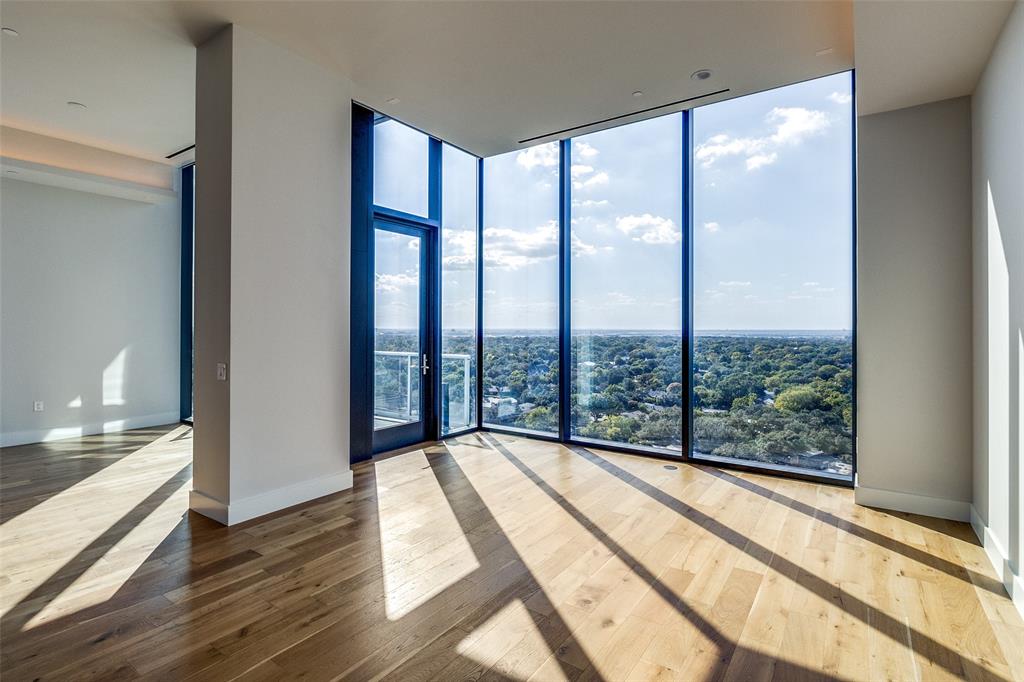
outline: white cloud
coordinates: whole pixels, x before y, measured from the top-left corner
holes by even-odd
[[[558,225],[556,221],[551,221],[530,231],[497,227],[485,228],[483,237],[485,265],[499,269],[516,270],[539,262],[556,258],[558,253]],[[577,236],[572,235],[572,254],[578,256],[593,255],[598,249],[594,246],[584,242]]]
[[[571,238],[572,246],[572,255],[577,256],[592,255],[598,251],[597,247],[584,242],[574,233]]]
[[[705,222],[703,225],[704,229],[709,232],[714,233],[720,231],[720,225],[716,222],[712,221],[710,222]]]
[[[828,97],[829,100],[835,103],[843,105],[850,103],[852,100],[852,95],[848,93],[832,92]]]
[[[559,159],[558,147],[557,143],[548,143],[529,148],[519,152],[516,157],[517,164],[524,167],[528,170],[532,169],[537,166],[546,167],[552,167],[557,166]]]
[[[582,164],[573,164],[571,167],[571,173],[573,178],[575,178],[592,173],[594,170],[593,166]]]
[[[809,289],[814,292],[819,294],[826,293],[831,293],[835,291],[835,287],[823,287],[819,282],[813,281],[807,281],[802,284],[803,287]]]
[[[796,294],[790,294],[787,298],[791,300],[808,300],[814,298],[810,295]]]
[[[821,111],[808,109],[801,107],[776,107],[769,114],[766,120],[777,123],[777,130],[770,138],[777,144],[797,144],[807,137],[818,134],[828,128],[830,124],[827,114]]]
[[[576,189],[588,189],[596,186],[607,185],[609,181],[609,177],[607,173],[602,171],[595,174],[583,181],[574,181],[572,186]]]
[[[733,138],[725,134],[719,134],[709,138],[704,142],[698,145],[695,151],[695,157],[705,168],[710,167],[718,160],[725,157],[738,155],[751,156],[761,151],[767,143],[767,138]]]
[[[676,225],[673,220],[666,218],[646,213],[642,215],[630,215],[618,218],[616,225],[617,229],[630,236],[636,241],[642,241],[649,244],[672,244],[682,240],[682,233]]]
[[[630,305],[636,303],[636,299],[632,296],[617,291],[615,292],[610,292],[606,297],[606,303],[613,305]]]
[[[608,206],[609,202],[607,199],[597,200],[586,199],[588,200],[573,200],[572,205],[575,207],[588,208]]]
[[[408,273],[390,274],[383,274],[377,273],[375,276],[375,289],[380,292],[393,293],[399,292],[401,289],[419,285],[419,277]]]
[[[746,158],[746,170],[751,171],[772,164],[777,160],[777,153],[773,152],[769,154],[759,154]]]
[[[744,156],[747,170],[752,171],[775,162],[778,157],[777,152],[781,147],[798,145],[806,138],[819,134],[829,127],[830,123],[828,116],[825,112],[799,107],[775,107],[765,116],[765,122],[775,127],[771,134],[760,137],[733,137],[724,133],[713,135],[696,147],[695,157],[704,168],[710,168],[716,161],[729,157]]]
[[[578,155],[583,158],[592,158],[600,153],[598,150],[586,142],[574,140],[572,144],[572,151],[574,155]]]
[[[444,229],[442,233],[442,242],[443,264],[446,270],[474,270],[476,265],[476,236],[474,230],[466,230]]]
[[[750,281],[734,281],[721,281],[717,284],[722,287],[735,288],[743,288],[752,286]]]

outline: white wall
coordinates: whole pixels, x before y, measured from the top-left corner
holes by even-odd
[[[1024,469],[1021,462],[1024,450],[1024,269],[1024,5],[1018,2],[1005,26],[973,97],[973,169],[974,331],[974,453],[972,522],[1018,607],[1024,611],[1024,583],[1021,578],[1024,548]]]
[[[232,31],[223,31],[197,50],[196,99],[196,173],[195,196],[194,288],[193,484],[197,500],[208,499],[213,509],[226,508],[230,495],[230,381],[217,381],[216,364],[230,362],[231,231],[232,111]]]
[[[206,151],[197,141],[197,230],[213,230],[231,253],[218,264],[205,256],[196,265],[231,273],[227,283],[197,275],[197,371],[196,428],[193,509],[231,524],[350,486],[348,412],[349,271],[351,87],[337,76],[241,28],[229,27],[198,51],[197,140],[228,139],[227,162],[221,160],[214,173],[204,174]],[[206,442],[204,432],[218,427],[210,418],[227,402],[229,433]],[[214,491],[223,481],[203,478],[206,458],[214,462],[211,472],[227,471],[227,491]],[[229,382],[211,381],[216,363],[229,360]],[[229,311],[227,321],[210,312],[222,305],[227,293]],[[218,330],[208,338],[198,327],[205,319]],[[223,349],[219,336],[227,333],[228,347]],[[197,260],[204,242],[197,237]],[[230,197],[230,208],[221,205],[223,197]]]
[[[0,187],[0,400],[0,443],[9,445],[174,422],[179,419],[179,209],[176,202],[153,205],[4,178]],[[33,412],[36,399],[44,401],[44,412]]]
[[[960,98],[858,118],[858,186],[858,503],[967,521],[971,496],[971,342],[971,181],[970,100]]]

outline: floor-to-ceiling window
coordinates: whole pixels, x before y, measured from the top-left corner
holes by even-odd
[[[478,158],[446,144],[442,149],[441,302],[441,435],[476,426],[477,339],[477,288]]]
[[[674,114],[573,139],[571,145],[571,276],[571,437],[626,445],[652,447],[679,455],[683,449],[682,316],[683,165],[682,114]]]
[[[417,390],[437,401],[424,434],[449,435],[481,425],[568,440],[851,481],[854,463],[854,250],[853,75],[843,73],[480,160],[391,120],[376,117],[372,190],[375,220],[420,227],[422,241],[400,250],[377,241],[377,400],[392,394],[411,406]],[[417,350],[400,317],[419,312],[422,335]],[[419,281],[419,308],[398,293]],[[413,250],[426,247],[431,258],[418,260],[419,275],[413,277]]]
[[[701,107],[693,111],[693,258],[695,350],[693,360],[694,458],[764,465],[845,478],[852,476],[853,428],[852,266],[853,192],[852,78],[849,72]]]
[[[430,138],[425,134],[391,119],[377,118],[373,132],[373,202],[375,206],[416,216],[412,225],[406,220],[397,221],[381,215],[374,221],[373,254],[374,361],[373,365],[374,431],[419,425],[408,438],[423,439],[429,436],[425,412],[430,398],[429,289],[428,255],[429,229],[420,226],[419,221],[429,218]],[[395,432],[374,435],[382,447],[392,447],[395,441]]]
[[[494,426],[527,429],[534,432],[557,433],[559,420],[559,144],[551,143],[484,159],[483,285],[484,289],[483,423]]]
[[[429,137],[423,133],[392,119],[381,118],[374,126],[373,169],[373,204],[418,216],[428,217],[429,191]]]

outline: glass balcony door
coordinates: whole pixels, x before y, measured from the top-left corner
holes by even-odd
[[[431,390],[433,371],[430,347],[429,310],[430,236],[426,229],[377,220],[374,225],[374,279],[373,450],[379,452],[422,442],[429,438],[428,428],[433,410]]]

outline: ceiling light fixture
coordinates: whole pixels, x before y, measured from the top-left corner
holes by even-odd
[[[400,99],[396,97],[392,97],[387,100],[387,104],[391,104],[392,105],[400,103]]]
[[[2,27],[0,30],[4,35],[8,35],[12,37],[16,37],[19,36],[18,31],[12,28],[8,27]]]
[[[644,92],[638,90],[631,93],[634,98],[639,98],[643,96]]]
[[[13,175],[17,175],[19,173],[15,170],[7,170],[6,173]]]
[[[825,56],[834,52],[834,48],[830,47],[816,51],[816,56]]]
[[[703,81],[709,79],[712,75],[712,71],[708,69],[701,69],[694,72],[690,76],[692,80],[699,81]]]
[[[87,109],[88,107],[84,104],[80,102],[74,101],[67,101],[67,105],[71,108],[78,109]]]

